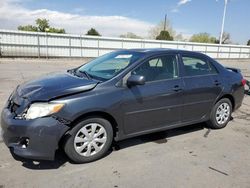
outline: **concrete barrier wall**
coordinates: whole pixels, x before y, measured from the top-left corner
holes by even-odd
[[[189,42],[167,41],[136,39],[115,38],[105,37],[98,37],[82,35],[58,34],[34,32],[27,32],[4,30],[0,30],[0,56],[3,57],[96,57],[112,51],[120,49],[139,48],[166,48],[181,49],[202,52],[214,58],[235,59],[246,59],[250,58],[250,47],[241,45],[223,45],[215,44],[193,43]]]
[[[219,59],[218,62],[227,67],[232,67],[241,69],[243,75],[249,80],[250,80],[250,60],[244,59],[236,59],[232,60],[226,59],[228,60],[224,59]]]

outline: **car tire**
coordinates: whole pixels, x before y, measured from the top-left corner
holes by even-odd
[[[64,145],[64,150],[66,154],[73,162],[78,163],[85,163],[94,161],[99,159],[105,156],[110,148],[113,140],[113,129],[111,123],[107,120],[102,118],[96,117],[92,117],[94,118],[89,118],[81,121],[75,125],[72,129],[69,134],[70,135],[66,141]]]
[[[219,129],[223,128],[227,125],[231,118],[232,110],[232,105],[231,101],[227,98],[223,98],[217,102],[214,106],[211,112],[209,121],[207,123],[209,127],[215,129]]]

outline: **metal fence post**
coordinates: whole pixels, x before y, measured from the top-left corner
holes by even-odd
[[[46,57],[48,60],[48,33],[46,31]]]
[[[145,44],[147,42],[143,39],[142,38],[141,48],[145,48]]]
[[[230,59],[231,51],[231,47],[229,47],[228,59]]]
[[[39,34],[37,34],[37,42],[38,54],[38,58],[40,58],[40,41]]]
[[[80,35],[80,51],[81,57],[83,57],[82,48],[82,35]]]
[[[98,58],[100,54],[100,49],[99,40],[99,36],[97,40],[98,44]]]
[[[218,44],[217,48],[218,46],[217,53],[217,58],[219,58],[220,46]]]
[[[71,37],[69,37],[69,55],[71,58]]]

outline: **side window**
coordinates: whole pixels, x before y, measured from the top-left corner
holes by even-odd
[[[216,72],[217,72],[215,68],[211,66],[210,65],[207,61],[200,58],[187,56],[183,55],[182,58],[186,75],[189,76],[205,75],[212,74]]]
[[[144,76],[147,82],[152,81],[162,80],[167,79],[173,79],[178,77],[178,72],[177,59],[175,55],[164,55],[166,56],[162,56],[155,58],[151,59],[145,62],[134,70],[131,74]]]
[[[209,63],[211,70],[211,74],[218,74],[218,72],[214,65],[213,66],[212,62],[209,62]]]
[[[155,58],[157,59],[153,59],[149,61],[149,65],[152,67],[162,67],[162,65],[163,67],[162,62],[160,58]]]

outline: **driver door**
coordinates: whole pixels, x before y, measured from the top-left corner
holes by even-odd
[[[177,55],[173,54],[169,54],[167,55],[162,55],[151,58],[147,60],[133,70],[130,74],[141,75],[145,77],[146,81],[145,85],[139,85],[124,89],[123,94],[122,108],[124,120],[124,129],[127,134],[132,134],[152,130],[162,129],[166,127],[180,123],[181,110],[182,100],[182,93],[183,83],[179,75],[178,64],[178,60]]]

